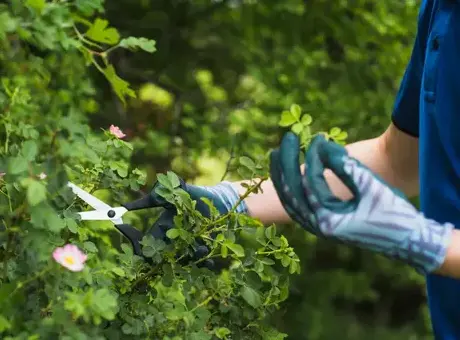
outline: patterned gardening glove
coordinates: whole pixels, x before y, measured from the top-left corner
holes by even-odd
[[[442,225],[424,217],[422,213],[416,210],[401,192],[391,187],[356,159],[350,157],[344,147],[326,140],[321,135],[314,138],[306,153],[306,168],[304,176],[300,172],[299,157],[300,147],[298,137],[289,132],[283,139],[280,149],[275,150],[271,155],[270,169],[272,180],[282,203],[290,217],[310,232],[320,237],[328,238],[380,253],[390,258],[399,259],[412,266],[421,273],[426,274],[438,269],[443,262],[454,226],[448,223]],[[352,192],[354,196],[350,201],[341,201],[332,194],[324,177],[325,168],[332,170]]]

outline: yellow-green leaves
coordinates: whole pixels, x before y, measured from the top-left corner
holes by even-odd
[[[46,5],[46,0],[26,0],[26,5],[40,13],[42,12]]]
[[[118,76],[113,66],[109,64],[103,71],[103,72],[107,79],[111,84],[114,90],[118,97],[122,102],[124,104],[126,104],[126,97],[136,98],[136,92],[131,88],[129,83]]]
[[[292,104],[289,111],[283,111],[279,123],[280,126],[285,127],[290,127],[292,132],[299,136],[302,146],[306,146],[311,139],[312,136],[310,126],[312,123],[312,117],[308,114],[303,114],[300,106],[296,104]]]
[[[142,38],[131,37],[127,37],[129,38],[125,38],[120,41],[119,46],[125,48],[135,51],[139,49],[141,49],[147,52],[152,53],[156,51],[156,43],[154,40],[150,40],[146,38],[140,37]]]
[[[97,17],[86,33],[86,36],[94,41],[106,44],[113,45],[117,44],[119,42],[120,36],[116,28],[108,27],[109,24],[108,21]]]

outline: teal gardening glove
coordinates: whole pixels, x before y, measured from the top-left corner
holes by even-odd
[[[180,177],[180,187],[189,194],[192,200],[196,201],[196,210],[206,217],[210,217],[210,212],[209,208],[200,198],[206,198],[213,203],[214,207],[218,210],[219,214],[223,215],[227,213],[235,207],[235,212],[245,214],[249,211],[244,201],[242,201],[236,206],[240,198],[237,188],[230,182],[224,181],[214,186],[199,186],[187,184]],[[156,188],[161,185],[158,181],[156,183],[148,196],[141,200],[147,200],[143,203],[135,202],[132,203],[140,206],[157,207],[162,207],[166,209],[150,229],[149,232],[153,237],[169,242],[165,232],[174,227],[174,217],[176,214],[176,208],[157,193]],[[201,241],[196,247],[194,254],[194,259],[196,260],[208,255],[209,251],[205,244]],[[211,269],[218,269],[222,265],[217,266],[214,260],[208,259],[201,265]]]
[[[306,164],[305,174],[301,175],[299,160],[300,145],[296,135],[289,133],[283,138],[280,148],[272,152],[270,162],[271,177],[282,204],[292,219],[316,236],[332,239],[383,254],[390,258],[402,260],[424,274],[432,272],[440,267],[444,259],[454,226],[448,223],[442,225],[424,217],[422,213],[416,210],[401,192],[391,187],[356,159],[350,157],[345,148],[320,136],[314,138],[306,153]],[[353,199],[345,202],[338,199],[332,194],[324,177],[325,168],[331,169],[353,193]]]

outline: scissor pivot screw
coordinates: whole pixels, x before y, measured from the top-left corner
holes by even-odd
[[[116,214],[115,211],[111,210],[109,210],[107,214],[109,218],[111,218],[115,217]]]

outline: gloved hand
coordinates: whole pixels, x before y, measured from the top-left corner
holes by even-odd
[[[238,201],[240,197],[236,188],[232,183],[225,181],[213,186],[199,186],[187,184],[180,178],[180,187],[190,195],[192,200],[196,200],[196,210],[206,217],[210,217],[209,207],[200,198],[206,198],[212,202],[221,215],[228,213]],[[153,236],[169,242],[165,232],[174,227],[174,223],[173,219],[176,214],[176,209],[172,204],[168,202],[156,192],[157,187],[162,185],[157,181],[149,195],[142,199],[131,203],[130,204],[139,208],[146,207],[163,207],[165,210],[151,228],[146,232]],[[207,255],[209,251],[202,241],[196,246],[193,260],[197,260]],[[247,213],[247,207],[243,200],[234,211],[238,213]],[[216,268],[214,260],[207,259],[202,265],[212,269]]]
[[[272,151],[270,169],[272,180],[282,203],[288,214],[308,231],[318,236],[357,246],[380,253],[390,258],[399,259],[412,266],[422,273],[429,273],[439,268],[444,259],[454,226],[450,223],[440,224],[424,217],[422,213],[416,210],[401,192],[391,187],[356,159],[350,157],[345,148],[320,136],[314,138],[306,153],[306,167],[305,174],[300,174],[299,154],[300,150],[299,141],[296,135],[289,133],[283,139],[280,149]],[[353,193],[354,197],[348,201],[343,201],[335,197],[329,188],[324,176],[325,167],[331,169]]]

